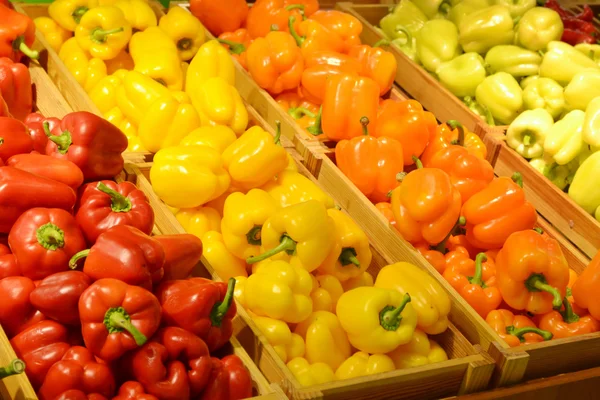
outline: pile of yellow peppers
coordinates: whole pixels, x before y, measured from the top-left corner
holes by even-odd
[[[128,151],[157,151],[164,147],[176,145],[195,129],[213,122],[231,127],[236,134],[242,134],[247,122],[247,116],[240,97],[231,85],[234,72],[233,65],[222,78],[204,79],[211,74],[205,67],[205,61],[210,58],[229,58],[229,54],[216,42],[205,42],[205,29],[198,19],[180,7],[174,7],[159,20],[147,0],[56,0],[48,6],[49,17],[35,18],[36,26],[98,108],[105,118],[121,129],[129,139]],[[215,91],[219,93],[219,100],[206,101],[206,95]]]

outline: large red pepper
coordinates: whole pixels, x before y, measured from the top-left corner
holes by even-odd
[[[85,344],[95,355],[107,361],[111,361],[117,359],[127,352],[143,345],[156,331],[160,325],[161,315],[161,310],[159,302],[151,292],[137,286],[129,285],[117,279],[101,279],[92,284],[81,296],[79,302],[79,310],[82,326],[82,333]]]
[[[35,59],[39,58],[39,53],[30,49],[35,39],[35,26],[31,18],[25,15],[11,9],[4,5],[0,4],[0,21],[2,21],[2,25],[0,25],[0,57],[8,57],[17,62],[20,61],[23,55]]]
[[[144,192],[140,190],[131,182],[123,182],[118,184],[113,181],[102,181],[88,184],[84,188],[80,198],[80,204],[76,217],[89,244],[95,243],[99,235],[111,228],[118,225],[130,225],[149,235],[152,231],[154,224],[154,213]]]
[[[76,191],[80,187],[83,182],[83,174],[79,167],[70,161],[53,157],[43,154],[29,153],[31,154],[18,154],[13,156],[7,160],[6,165],[16,168],[63,183],[70,187]]]
[[[202,256],[203,249],[202,242],[199,238],[191,234],[178,234],[174,235],[163,235],[154,237],[162,246],[165,253],[164,272],[163,280],[167,281],[170,280],[185,279],[189,277],[195,266],[199,263]]]
[[[52,117],[46,118],[41,114],[37,112],[28,115],[23,121],[28,128],[31,136],[34,142],[34,150],[45,155],[48,137],[44,129],[44,122],[49,123],[49,130],[51,131],[60,125],[60,119]]]
[[[74,346],[65,353],[61,360],[54,364],[48,371],[45,379],[38,393],[40,400],[53,400],[58,396],[68,390],[80,390],[87,394],[96,393],[111,399],[116,389],[115,379],[111,370],[106,364],[97,362],[94,356],[86,347]]]
[[[9,338],[11,338],[27,328],[45,319],[43,314],[36,310],[30,300],[30,295],[35,288],[35,285],[31,279],[24,277],[16,276],[14,277],[8,277],[0,280],[0,297],[2,300],[0,303],[0,323]]]
[[[55,398],[55,400],[109,400],[109,399],[99,394],[95,393],[89,394],[89,395],[84,392],[80,390],[75,389],[71,389],[62,393],[62,394]]]
[[[8,233],[13,225],[22,214],[29,209],[37,207],[60,208],[71,212],[76,201],[76,195],[73,189],[62,183],[43,177],[12,167],[0,167],[0,233]]]
[[[232,277],[227,284],[220,282],[215,282],[202,278],[192,278],[187,280],[178,280],[165,282],[159,286],[156,293],[162,307],[164,321],[167,325],[178,326],[197,335],[205,341],[211,351],[217,350],[230,340],[232,333],[232,319],[236,314],[237,310],[233,298],[235,281]]]
[[[128,381],[122,384],[117,395],[111,400],[158,400],[158,398],[151,394],[147,394],[142,384],[136,381]]]
[[[21,274],[20,270],[17,265],[16,259],[10,250],[8,246],[0,243],[0,279],[7,278],[5,277],[20,276]]]
[[[30,297],[31,304],[40,311],[47,317],[64,324],[69,324],[76,325],[80,324],[78,305],[79,299],[81,295],[90,285],[92,281],[87,275],[79,271],[66,271],[51,275],[42,280],[35,289],[31,292]]]
[[[0,158],[6,163],[9,158],[17,154],[30,153],[33,149],[33,141],[30,136],[27,127],[21,122],[15,119],[8,117],[0,117]]]
[[[85,240],[74,217],[66,211],[61,209],[34,208],[25,212],[15,223],[9,234],[9,244],[17,260],[17,264],[23,275],[32,279],[42,279],[56,272],[67,271],[71,257],[86,247]]]
[[[127,138],[119,129],[103,118],[88,112],[82,112],[69,113],[63,118],[60,124],[51,131],[46,149],[46,154],[59,158],[64,158],[70,160],[80,167],[86,180],[110,179],[120,173],[123,168],[124,162],[122,155],[128,145]],[[45,124],[45,130],[49,132],[49,126]]]
[[[165,251],[159,242],[134,227],[126,225],[118,225],[109,229],[98,237],[95,244],[89,249],[81,251],[73,256],[69,264],[71,268],[76,268],[78,260],[86,257],[83,271],[94,280],[105,278],[119,279],[127,284],[140,286],[149,290],[163,278],[164,272],[163,267],[165,260]]]
[[[8,58],[0,56],[0,93],[7,105],[11,116],[21,121],[25,119],[28,114],[32,112],[33,102],[33,91],[30,74],[28,69],[25,65],[15,62]]]
[[[212,358],[213,363],[210,378],[210,382],[202,395],[201,400],[239,400],[248,398],[252,396],[252,382],[250,374],[239,357],[233,355],[229,355],[220,360],[216,358]]]

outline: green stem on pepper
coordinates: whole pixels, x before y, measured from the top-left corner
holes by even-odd
[[[138,330],[131,322],[130,317],[126,310],[122,307],[117,307],[108,309],[104,318],[104,324],[109,333],[121,332],[125,331],[132,335],[137,345],[140,346],[144,345],[148,338]]]
[[[79,260],[88,256],[90,251],[90,249],[87,249],[80,251],[71,257],[70,261],[69,262],[69,268],[71,269],[75,269],[77,268],[77,264]]]
[[[4,367],[0,367],[0,379],[3,379],[9,376],[20,374],[24,372],[26,367],[26,366],[25,362],[20,359],[15,359],[8,365]]]
[[[400,304],[398,307],[391,306],[387,306],[383,308],[380,312],[380,324],[385,330],[390,331],[396,331],[399,327],[402,320],[402,312],[405,308],[408,303],[411,302],[411,298],[409,294],[405,293]]]
[[[130,200],[125,196],[110,188],[102,182],[98,182],[96,189],[110,196],[111,200],[111,210],[114,212],[128,212],[132,209],[132,204]]]
[[[213,307],[210,314],[210,318],[212,326],[219,327],[221,326],[223,319],[229,310],[232,304],[234,297],[234,292],[236,281],[233,277],[228,280],[227,291],[222,302],[216,302]]]
[[[288,234],[283,234],[280,239],[280,244],[277,246],[257,256],[247,258],[246,262],[249,264],[253,264],[264,260],[275,255],[284,251],[290,255],[294,253],[296,248],[296,243]]]

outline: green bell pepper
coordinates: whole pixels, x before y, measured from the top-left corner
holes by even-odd
[[[589,103],[595,98],[600,96],[600,69],[586,69],[577,73],[568,84],[564,90],[565,101],[568,109],[577,109],[585,111],[587,108]]]
[[[490,111],[487,107],[482,105],[478,103],[470,96],[465,96],[462,100],[465,105],[475,114],[485,121],[487,125],[491,126],[495,126],[495,121]]]
[[[495,0],[494,4],[504,6],[508,8],[513,19],[521,17],[529,10],[536,6],[536,0]]]
[[[580,206],[588,213],[595,215],[596,219],[600,221],[599,217],[600,199],[600,186],[598,183],[598,171],[600,171],[600,151],[596,151],[585,160],[579,167],[568,190],[568,195]]]
[[[579,165],[576,160],[566,165],[559,165],[548,155],[542,157],[533,159],[529,162],[531,166],[547,178],[556,186],[560,189],[563,190],[569,185],[573,178],[576,170]]]
[[[473,12],[462,19],[459,28],[459,41],[465,52],[476,52],[484,55],[488,50],[495,46],[503,44],[511,44],[514,38],[513,25],[513,20],[507,7],[496,5]]]
[[[476,89],[476,99],[478,103],[488,108],[497,123],[505,124],[509,124],[515,119],[522,109],[523,105],[522,90],[513,76],[504,72],[499,72],[486,78]]]
[[[514,45],[499,45],[490,49],[486,55],[485,60],[489,74],[493,74],[499,72],[505,72],[510,74],[516,78],[534,75],[538,73],[542,58],[537,52],[530,51]]]
[[[598,67],[593,60],[577,50],[572,46],[566,43],[557,41],[553,41],[548,44],[548,51],[544,54],[540,68],[540,76],[553,79],[563,86],[567,86],[576,74],[588,68],[598,69]]]
[[[429,19],[433,19],[439,12],[444,13],[444,8],[450,8],[450,4],[449,4],[443,0],[412,0],[415,6],[416,5]]]
[[[420,64],[416,49],[416,39],[406,28],[399,26],[395,29],[404,34],[404,37],[399,37],[391,41],[391,43],[399,48],[405,55],[418,64]]]
[[[475,92],[478,85],[483,82],[486,76],[486,71],[483,58],[477,53],[472,52],[463,54],[450,61],[445,62],[440,65],[436,71],[436,74],[441,84],[458,97],[475,96]]]
[[[548,154],[552,156],[559,165],[565,165],[577,158],[584,147],[582,132],[582,128],[585,116],[584,112],[580,110],[573,110],[567,114],[560,120],[555,123],[547,133],[544,145],[544,151]]]
[[[585,114],[585,117],[582,130],[582,134],[584,142],[591,146],[600,147],[600,97],[597,97],[588,104]]]
[[[551,79],[547,78],[541,78],[536,76],[536,79],[530,81],[524,86],[523,95],[523,100],[525,108],[529,110],[540,109],[546,110],[552,117],[555,120],[559,119],[560,115],[565,111],[565,97],[563,87]],[[523,82],[521,84],[523,88]]]
[[[586,55],[590,58],[600,66],[600,45],[598,44],[592,44],[583,43],[575,45],[575,49],[581,52]]]
[[[492,5],[490,0],[464,0],[451,7],[447,19],[454,23],[458,27],[464,17],[474,12],[488,7]]]
[[[403,33],[398,31],[397,28],[399,26],[403,27],[409,31],[414,36],[423,26],[428,19],[426,15],[410,0],[403,0],[397,4],[393,11],[381,19],[379,24],[381,28],[390,39],[395,39],[404,35]]]
[[[538,109],[534,110],[528,110],[523,112],[515,118],[508,128],[506,134],[506,144],[523,157],[528,159],[540,157],[544,152],[544,142],[546,138],[546,132],[553,126],[554,122],[552,117],[545,109]]]
[[[448,20],[430,20],[424,24],[423,28],[417,33],[417,54],[421,62],[426,69],[431,72],[435,72],[442,62],[448,61],[458,56],[461,52],[458,42],[458,32],[456,26]]]

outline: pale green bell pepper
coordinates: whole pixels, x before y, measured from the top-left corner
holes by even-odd
[[[592,44],[583,43],[575,45],[575,49],[581,52],[590,58],[600,66],[600,45],[598,44]]]
[[[535,7],[526,12],[519,21],[516,28],[515,44],[519,45],[529,50],[536,51],[544,50],[550,42],[560,40],[564,29],[562,21],[558,13],[551,9],[543,7]]]
[[[441,12],[443,13],[443,9],[447,6],[449,10],[450,5],[442,0],[412,0],[413,3],[430,19],[434,18],[437,14]]]
[[[585,117],[583,125],[582,133],[584,142],[591,146],[600,147],[600,97],[597,97],[588,104],[585,114]]]
[[[454,23],[458,27],[462,21],[463,18],[470,14],[474,12],[488,7],[492,5],[491,0],[464,0],[451,7],[447,19]]]
[[[544,151],[553,157],[557,164],[561,165],[565,165],[577,158],[584,147],[582,132],[582,128],[585,116],[584,112],[580,110],[573,110],[567,114],[560,120],[555,123],[552,128],[548,130],[544,144]]]
[[[524,85],[523,96],[524,107],[529,110],[539,109],[545,109],[552,117],[555,120],[559,119],[560,115],[565,111],[565,97],[563,87],[551,79],[547,78],[541,78],[536,76],[536,79],[530,81]]]
[[[476,52],[484,55],[488,50],[495,46],[505,44],[511,44],[514,38],[513,25],[513,20],[507,7],[497,5],[476,11],[464,17],[460,23],[459,30],[459,41],[465,52]]]
[[[577,161],[575,160],[566,165],[558,165],[551,156],[545,156],[530,160],[530,165],[546,177],[556,186],[560,189],[563,190],[569,185],[573,178],[576,170],[579,165]]]
[[[410,0],[401,0],[390,13],[381,19],[379,24],[381,28],[390,39],[396,39],[404,34],[396,29],[399,26],[403,27],[409,31],[413,36],[420,30],[428,19],[426,15]]]
[[[569,196],[580,206],[587,212],[595,216],[599,221],[600,212],[598,211],[600,207],[600,185],[598,182],[598,171],[600,171],[600,151],[597,151],[588,157],[580,166],[575,174],[568,191]]]
[[[485,57],[485,60],[489,74],[493,74],[499,72],[505,72],[510,74],[516,78],[525,77],[532,75],[536,75],[539,71],[539,66],[543,58],[536,52],[530,51],[514,45],[498,45],[489,50]]]
[[[417,35],[417,54],[421,62],[426,69],[431,72],[435,72],[442,62],[451,60],[461,53],[460,47],[458,43],[458,32],[456,26],[448,20],[431,20],[426,23]]]
[[[517,18],[521,17],[529,10],[536,6],[536,0],[495,0],[494,4],[504,6],[508,8],[512,17]]]
[[[482,83],[486,76],[486,70],[483,58],[477,53],[472,52],[463,54],[450,61],[445,62],[440,65],[436,71],[440,83],[456,96],[460,97],[471,96],[475,96],[475,92],[478,85]]]
[[[484,120],[487,125],[492,126],[496,126],[495,121],[489,109],[485,106],[478,103],[474,98],[470,96],[465,96],[462,100],[465,105],[474,113]]]
[[[582,53],[578,51],[572,46],[566,43],[557,41],[553,41],[548,44],[548,51],[544,54],[540,68],[539,76],[553,79],[563,86],[567,86],[576,74],[588,68],[599,69],[594,61]]]
[[[551,128],[554,122],[552,117],[545,109],[537,109],[535,110],[528,110],[523,112],[515,118],[508,128],[506,135],[506,142],[508,146],[512,148],[523,157],[528,159],[540,157],[544,152],[544,143],[547,131]]]
[[[499,72],[486,78],[476,89],[476,99],[478,103],[488,108],[497,123],[506,124],[510,124],[522,110],[523,106],[522,90],[518,83],[512,75],[504,72]]]
[[[418,64],[420,64],[416,49],[416,39],[406,28],[399,26],[395,29],[405,35],[391,41],[391,44],[397,46],[405,55]]]
[[[540,78],[539,75],[533,75],[520,80],[520,82],[519,83],[522,89],[525,89],[529,84],[533,83],[539,79]]]
[[[568,84],[564,90],[565,101],[568,109],[577,109],[585,111],[587,108],[589,103],[595,98],[600,96],[600,69],[586,69],[577,73]]]

